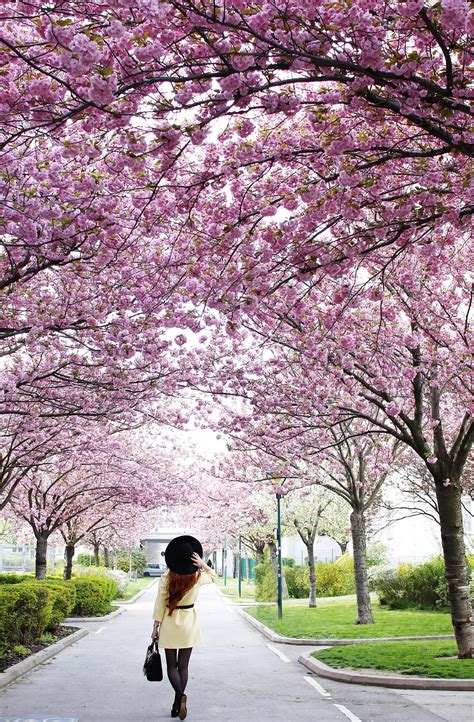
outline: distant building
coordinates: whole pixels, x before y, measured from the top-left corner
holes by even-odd
[[[35,571],[35,546],[30,544],[0,544],[0,572],[30,573]],[[49,569],[53,568],[56,562],[64,559],[64,546],[49,546],[47,553],[47,564]]]
[[[282,536],[282,556],[288,558],[292,558],[298,566],[307,563],[307,549],[298,534],[293,536]],[[316,537],[314,546],[316,562],[331,562],[340,557],[341,553],[339,545],[332,539],[328,537],[321,537]]]
[[[161,532],[148,533],[140,537],[140,544],[145,556],[147,563],[160,563],[165,564],[164,556],[164,552],[168,544],[174,537],[178,536],[181,532],[174,530],[165,530]]]

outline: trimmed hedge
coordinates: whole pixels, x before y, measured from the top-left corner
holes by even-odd
[[[111,610],[110,602],[117,596],[118,586],[115,580],[105,577],[75,577],[71,581],[75,588],[76,596],[76,601],[72,613],[79,616],[92,616],[105,614]]]
[[[115,580],[104,577],[73,578],[67,581],[52,577],[42,581],[23,575],[1,575],[0,592],[0,653],[17,644],[29,644],[48,631],[54,632],[61,621],[71,613],[80,616],[92,616],[105,614],[111,610],[110,601],[117,596],[117,584]],[[3,580],[8,576],[8,581]]]
[[[69,581],[58,580],[52,581],[47,580],[45,583],[50,591],[52,602],[52,625],[55,626],[59,625],[61,621],[71,613],[75,606],[76,602],[76,590],[73,584]],[[37,583],[42,584],[42,582]]]
[[[38,638],[46,631],[53,631],[67,614],[71,612],[75,602],[75,589],[67,584],[57,584],[53,582],[33,580],[29,581],[21,581],[15,584],[0,584],[0,647],[2,651],[16,644],[28,643]]]
[[[34,579],[33,575],[10,573],[4,573],[0,575],[0,584],[16,584],[25,581],[32,580]]]

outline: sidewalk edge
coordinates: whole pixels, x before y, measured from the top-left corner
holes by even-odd
[[[402,677],[387,675],[372,675],[366,671],[360,672],[353,670],[335,669],[310,656],[312,652],[308,652],[299,656],[298,662],[320,677],[340,682],[369,686],[376,686],[403,689],[411,689],[457,691],[474,691],[474,680],[462,679],[449,679],[417,677],[408,675]]]
[[[405,641],[440,640],[446,639],[450,640],[455,639],[453,635],[412,636],[404,637],[391,637],[352,639],[334,639],[298,638],[287,637],[279,635],[262,623],[257,620],[242,609],[238,609],[239,613],[243,616],[246,621],[257,629],[266,637],[272,641],[278,643],[303,646],[313,645],[314,646],[340,646],[373,642]]]
[[[10,667],[0,674],[0,689],[4,688],[24,675],[37,667],[60,652],[64,649],[78,641],[90,633],[85,629],[79,629],[79,630],[51,645],[45,649],[31,655],[26,659]]]

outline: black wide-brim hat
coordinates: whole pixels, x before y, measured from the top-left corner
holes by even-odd
[[[198,567],[194,565],[191,557],[193,553],[197,553],[201,558],[203,555],[203,549],[201,544],[195,537],[184,535],[175,538],[170,541],[165,551],[165,559],[168,567],[173,573],[184,575],[192,574],[198,571]]]

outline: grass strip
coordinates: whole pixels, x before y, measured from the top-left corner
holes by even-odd
[[[276,607],[252,607],[245,609],[249,614],[282,636],[297,638],[332,639],[356,639],[405,636],[426,636],[452,634],[452,627],[449,613],[414,610],[390,610],[374,605],[373,612],[375,623],[370,625],[356,625],[356,604],[352,600],[320,602],[316,608],[305,607],[288,602],[284,604],[283,619],[278,621]]]
[[[334,668],[372,669],[396,672],[406,675],[414,675],[433,678],[453,679],[474,679],[474,659],[460,660],[456,658],[456,643],[447,640],[433,641],[376,642],[336,647],[311,653],[315,658]]]
[[[145,588],[149,586],[153,580],[153,578],[147,577],[136,578],[128,582],[123,595],[118,601],[123,601],[127,600],[131,598],[140,591]]]

